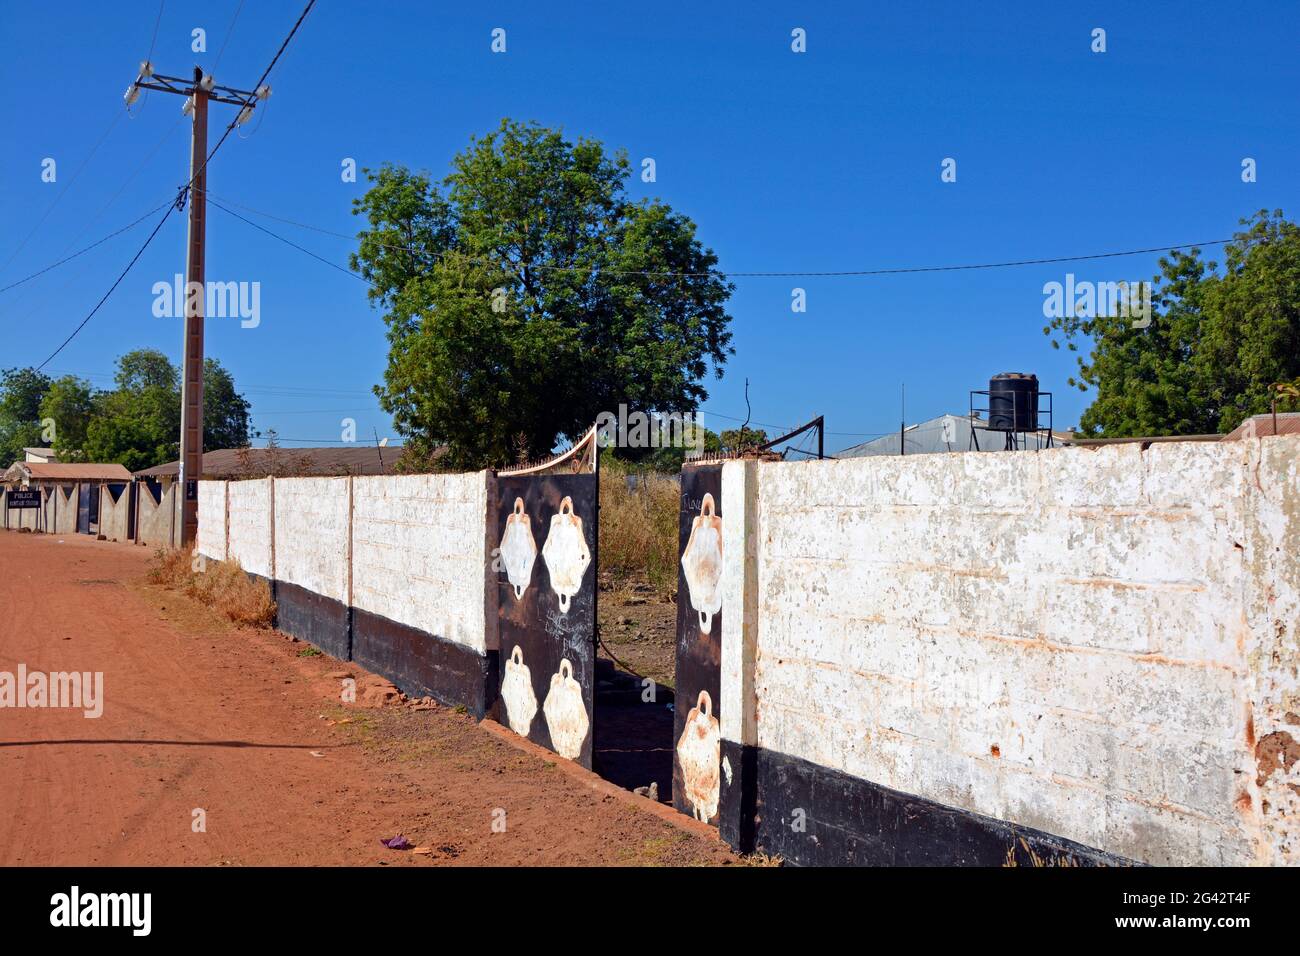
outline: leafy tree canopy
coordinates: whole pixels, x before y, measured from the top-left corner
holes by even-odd
[[[1202,260],[1200,250],[1177,251],[1159,261],[1161,272],[1155,279],[1150,327],[1136,329],[1128,316],[1068,317],[1053,320],[1043,331],[1075,352],[1085,340],[1092,345],[1088,357],[1078,357],[1079,374],[1069,382],[1083,390],[1096,389],[1096,398],[1079,421],[1082,435],[1116,437],[1227,433],[1249,416],[1268,412],[1275,397],[1280,411],[1300,409],[1300,399],[1275,385],[1300,380],[1300,227],[1284,219],[1281,211],[1261,211],[1242,222],[1243,228],[1225,248],[1225,268]]]
[[[631,201],[624,192],[630,168],[624,152],[609,154],[597,140],[569,141],[558,131],[505,119],[496,131],[470,142],[440,184],[398,165],[366,170],[371,186],[353,210],[368,221],[350,263],[370,284],[371,302],[384,313],[390,349],[384,384],[375,391],[406,442],[406,461],[426,466],[436,448],[446,446],[442,467],[463,468],[497,465],[547,454],[561,437],[577,439],[601,411],[615,411],[621,402],[642,411],[689,412],[708,394],[700,382],[711,369],[718,378],[731,349],[725,305],[733,288],[716,269],[717,257],[696,240],[694,223],[659,201]]]
[[[24,459],[23,448],[43,446],[40,405],[51,384],[49,377],[33,369],[12,368],[0,371],[0,470],[7,468],[12,462]]]
[[[127,353],[118,359],[114,389],[94,390],[88,381],[70,375],[53,380],[30,369],[13,369],[0,373],[0,461],[7,463],[22,459],[22,447],[52,443],[60,461],[118,462],[133,471],[175,460],[178,454],[181,392],[179,371],[159,350],[143,349]],[[205,360],[204,449],[242,447],[249,443],[249,404],[236,390],[232,376],[214,359]],[[52,441],[43,437],[52,433]]]

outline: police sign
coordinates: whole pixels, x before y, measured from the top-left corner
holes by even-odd
[[[7,507],[13,509],[38,509],[41,505],[41,494],[39,490],[33,489],[8,490],[6,498]]]

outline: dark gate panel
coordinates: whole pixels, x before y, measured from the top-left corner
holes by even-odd
[[[590,769],[593,743],[597,529],[597,477],[593,474],[498,476],[496,490],[497,572],[500,682],[494,717],[522,735]]]
[[[720,602],[722,559],[721,511],[721,463],[684,467],[681,474],[681,505],[679,523],[679,571],[674,723],[673,802],[675,808],[700,820],[717,825],[720,784],[720,724],[717,710],[720,693],[722,608]]]
[[[90,533],[91,510],[92,486],[87,483],[81,483],[78,488],[77,522],[76,529],[78,533]]]

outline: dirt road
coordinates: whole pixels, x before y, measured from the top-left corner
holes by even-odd
[[[339,671],[349,669],[360,681],[366,673],[313,652],[275,632],[235,629],[185,597],[145,584],[147,549],[71,536],[0,533],[0,672],[103,672],[103,716],[87,719],[80,710],[0,708],[0,865],[194,865],[679,864],[732,862],[735,858],[717,840],[674,826],[558,766],[559,760],[520,749],[461,714],[440,707],[432,710],[344,708],[338,701]],[[379,840],[401,833],[428,854],[384,849]]]

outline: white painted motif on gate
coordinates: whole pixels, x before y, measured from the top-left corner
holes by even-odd
[[[508,517],[499,548],[499,553],[517,601],[521,599],[530,582],[537,551],[531,528],[531,517],[525,513],[523,499],[517,496],[511,513]]]
[[[560,755],[569,759],[578,759],[590,725],[579,682],[572,677],[573,669],[568,659],[562,659],[558,672],[551,677],[550,689],[542,706],[554,750]]]
[[[513,731],[521,736],[527,737],[533,720],[538,708],[535,694],[532,686],[530,668],[524,663],[521,648],[516,645],[506,663],[501,688],[501,695],[506,708],[508,724]]]
[[[691,533],[681,559],[692,608],[698,612],[700,629],[705,634],[711,633],[712,619],[722,608],[721,578],[723,565],[722,525],[712,494],[706,493],[703,498],[700,515],[693,519]]]
[[[582,518],[575,513],[572,498],[567,496],[562,499],[559,512],[552,516],[549,531],[542,550],[542,556],[549,574],[552,588],[559,597],[559,608],[562,613],[568,613],[571,599],[580,592],[585,572],[591,561],[591,554],[585,540]]]

